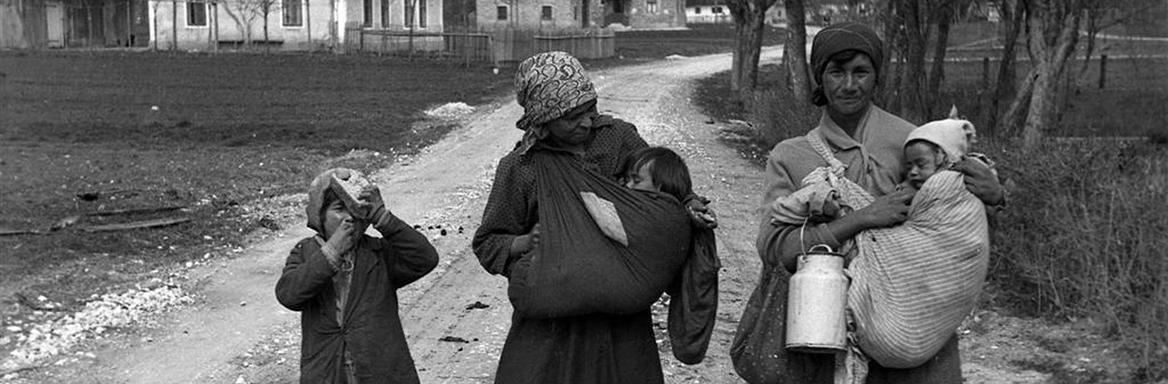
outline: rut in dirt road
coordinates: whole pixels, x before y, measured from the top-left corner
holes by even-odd
[[[382,189],[388,208],[408,223],[422,225],[424,230],[438,225],[450,231],[444,236],[425,230],[440,253],[440,266],[427,277],[399,291],[401,318],[423,383],[491,383],[511,315],[504,278],[484,273],[470,249],[470,238],[479,222],[496,161],[511,149],[522,133],[513,127],[522,112],[512,97],[468,118],[467,123],[419,155],[372,176]],[[694,109],[689,100],[693,80],[729,69],[732,56],[722,54],[604,70],[591,74],[599,95],[599,109],[636,124],[647,143],[672,147],[689,162],[696,192],[711,198],[722,223],[717,231],[719,251],[723,264],[718,324],[705,362],[695,366],[682,366],[667,351],[661,354],[667,382],[738,382],[728,358],[728,347],[741,310],[758,276],[758,263],[754,248],[754,210],[762,184],[762,172],[716,141],[718,127]],[[75,377],[59,377],[69,382],[98,383],[218,383],[295,382],[298,370],[297,351],[284,351],[289,360],[241,367],[238,359],[263,340],[283,339],[298,348],[299,316],[276,304],[272,291],[288,251],[299,239],[311,235],[299,222],[280,237],[255,244],[231,261],[192,270],[193,277],[205,279],[202,292],[206,299],[199,307],[164,316],[159,323],[165,327],[148,342],[138,338],[98,353],[102,357],[88,366],[74,368]],[[762,62],[777,60],[782,48],[764,48]],[[663,338],[663,319],[657,334]]]

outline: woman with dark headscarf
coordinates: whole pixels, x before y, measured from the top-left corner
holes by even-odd
[[[586,169],[611,178],[617,175],[624,156],[647,145],[632,124],[597,112],[595,91],[578,60],[563,52],[549,52],[536,55],[519,64],[516,77],[517,101],[525,110],[517,125],[525,134],[514,150],[500,160],[481,224],[474,236],[472,247],[484,268],[491,273],[513,278],[512,273],[540,243],[540,203],[538,155],[554,152],[561,158],[565,154]],[[663,378],[648,304],[643,309],[630,314],[589,314],[567,317],[538,318],[524,317],[516,310],[500,359],[494,382],[507,384],[578,383],[663,383]]]
[[[903,143],[914,125],[872,104],[883,59],[883,43],[877,34],[867,26],[856,23],[843,23],[826,27],[814,37],[811,55],[811,67],[816,86],[812,102],[824,110],[818,126],[805,135],[781,142],[770,152],[766,169],[767,186],[763,197],[757,247],[763,263],[763,275],[785,278],[795,271],[796,257],[814,244],[826,244],[838,250],[863,230],[897,225],[905,221],[915,190],[895,188],[903,179]],[[829,166],[828,161],[813,148],[825,145],[833,157],[845,166],[844,176],[877,197],[872,204],[834,220],[795,226],[771,221],[770,207],[775,200],[799,190],[802,179],[817,168]],[[932,359],[917,367],[904,369],[886,368],[875,362],[868,364],[867,383],[962,383],[956,333],[952,338]],[[835,368],[833,356],[785,352],[786,379],[792,383],[832,383]],[[966,174],[966,187],[986,204],[1002,204],[1003,190],[995,177],[985,165],[964,163],[954,167]],[[741,323],[751,323],[750,315],[758,313],[749,304]],[[782,345],[785,339],[771,340]],[[745,337],[741,328],[738,338]]]

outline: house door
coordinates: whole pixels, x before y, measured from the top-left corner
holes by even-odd
[[[64,9],[61,3],[51,2],[53,3],[46,3],[47,35],[47,47],[59,48],[64,46],[64,33],[65,29],[64,18]]]

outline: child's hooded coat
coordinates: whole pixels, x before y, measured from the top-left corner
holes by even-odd
[[[301,312],[302,338],[300,383],[344,383],[344,351],[348,350],[355,364],[356,375],[360,383],[419,383],[418,378],[399,318],[396,290],[422,277],[437,265],[437,253],[426,237],[395,216],[387,213],[380,222],[371,224],[383,235],[381,239],[362,234],[354,248],[353,268],[347,303],[344,309],[343,324],[338,322],[333,270],[320,249],[324,241],[321,214],[326,198],[331,171],[317,177],[310,186],[308,207],[308,226],[319,234],[301,241],[291,251],[276,287],[276,295],[279,302],[289,309]]]

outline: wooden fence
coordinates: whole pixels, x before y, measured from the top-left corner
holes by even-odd
[[[414,32],[397,29],[357,29],[349,31],[350,36],[356,36],[355,47],[359,52],[372,52],[402,56],[417,56],[436,57],[469,62],[491,62],[520,61],[537,53],[549,51],[566,51],[581,59],[607,58],[615,55],[615,35],[612,30],[595,28],[585,29],[528,30],[508,28],[455,32]]]

